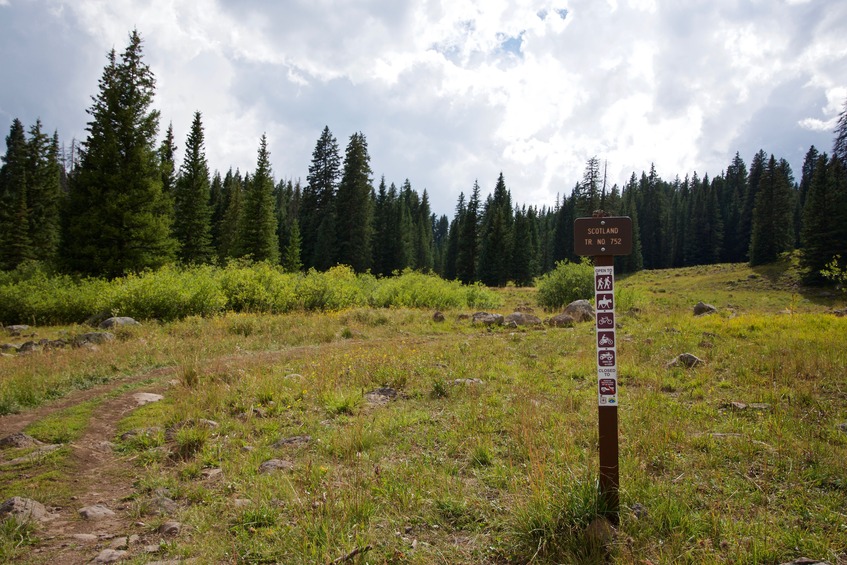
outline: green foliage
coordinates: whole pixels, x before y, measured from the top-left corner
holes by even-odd
[[[7,562],[12,562],[16,556],[20,555],[26,546],[31,545],[37,541],[35,534],[37,529],[37,523],[31,520],[20,521],[12,516],[0,521],[0,561]]]
[[[277,236],[277,221],[273,193],[274,189],[266,135],[262,135],[258,152],[257,168],[247,187],[244,197],[244,219],[241,223],[238,249],[241,256],[249,257],[256,261],[267,261],[274,264],[279,262],[279,244]]]
[[[847,293],[847,267],[843,266],[840,255],[838,255],[833,258],[831,262],[827,264],[825,268],[821,270],[821,275],[826,278],[834,282],[840,286],[842,292]]]
[[[140,319],[175,320],[194,315],[209,316],[224,312],[283,313],[299,310],[312,311],[329,311],[367,306],[436,308],[493,307],[501,302],[495,293],[478,284],[466,286],[431,275],[408,271],[398,276],[379,279],[369,274],[356,274],[349,266],[336,266],[325,272],[289,273],[281,267],[262,262],[234,261],[224,268],[202,265],[184,267],[168,266],[107,281],[93,278],[74,278],[67,275],[51,275],[38,263],[26,263],[14,271],[0,273],[0,322],[5,324],[26,323],[38,325],[80,323],[96,313],[105,312]]]
[[[546,309],[559,309],[575,300],[592,298],[594,294],[594,273],[593,268],[587,258],[578,263],[573,263],[566,260],[558,262],[554,270],[540,277],[536,281],[538,304]]]
[[[204,136],[201,113],[197,111],[194,116],[190,132],[186,142],[185,157],[174,191],[174,220],[173,231],[180,245],[179,258],[186,263],[200,263],[209,262],[213,256],[211,228],[210,187],[209,171],[205,155]]]

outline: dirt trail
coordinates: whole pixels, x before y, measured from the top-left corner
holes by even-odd
[[[0,417],[0,438],[22,430],[25,426],[58,411],[98,397],[105,396],[122,386],[150,379],[159,379],[155,383],[106,399],[97,409],[82,437],[70,444],[71,454],[64,461],[68,475],[73,476],[71,490],[75,493],[67,507],[51,508],[55,517],[41,524],[37,531],[38,543],[30,548],[19,563],[50,563],[54,565],[88,563],[98,557],[104,549],[128,550],[126,557],[143,552],[145,545],[157,545],[161,536],[142,524],[144,519],[132,515],[131,504],[125,499],[133,493],[134,475],[137,471],[129,461],[113,452],[111,442],[115,436],[118,422],[142,404],[136,396],[140,391],[161,394],[168,389],[162,378],[173,373],[173,368],[164,368],[142,373],[101,386],[73,393],[62,399],[28,412]],[[100,504],[111,510],[116,514],[97,520],[86,520],[79,515],[79,509]],[[139,537],[127,546],[122,538],[134,535]],[[21,473],[26,475],[27,471],[23,466]]]

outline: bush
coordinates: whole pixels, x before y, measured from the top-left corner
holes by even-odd
[[[558,262],[554,270],[536,279],[537,295],[538,304],[544,308],[550,310],[559,309],[575,300],[592,298],[594,294],[594,273],[593,268],[587,258],[578,263],[572,263],[566,260]]]

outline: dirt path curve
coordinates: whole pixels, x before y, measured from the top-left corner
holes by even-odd
[[[26,563],[48,563],[55,565],[89,563],[101,556],[105,549],[128,550],[124,557],[135,554],[146,545],[159,543],[137,518],[133,518],[127,497],[133,493],[134,475],[137,471],[129,461],[113,452],[111,443],[117,431],[117,424],[132,411],[148,401],[138,393],[163,394],[169,386],[164,379],[174,373],[174,367],[165,367],[142,372],[82,391],[76,391],[56,401],[26,412],[0,417],[0,438],[23,430],[26,426],[62,410],[96,398],[106,397],[90,420],[82,437],[70,444],[71,453],[63,462],[66,474],[73,477],[69,488],[74,494],[66,507],[51,508],[54,517],[40,525],[37,531],[38,543],[30,548],[17,562]],[[83,519],[78,510],[100,504],[115,513],[97,520]],[[117,388],[153,380],[150,385],[135,387],[120,395],[109,397]]]

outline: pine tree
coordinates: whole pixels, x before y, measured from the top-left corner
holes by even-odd
[[[273,193],[274,187],[267,146],[267,138],[264,133],[260,140],[256,170],[247,186],[244,201],[244,219],[241,226],[239,245],[240,254],[251,258],[256,261],[266,261],[273,264],[279,263],[279,243],[277,237],[277,229]]]
[[[14,119],[9,134],[6,138],[6,153],[3,159],[3,165],[0,169],[0,269],[12,269],[25,260],[34,258],[32,243],[29,237],[30,231],[27,189],[27,166],[29,152],[23,124],[18,119]]]
[[[173,259],[176,243],[170,236],[171,221],[167,201],[163,196],[161,175],[155,145],[160,113],[151,109],[155,87],[154,75],[142,59],[142,40],[137,31],[132,31],[128,45],[118,62],[114,49],[110,54],[99,84],[100,90],[88,112],[92,118],[87,127],[88,137],[83,144],[81,161],[71,185],[67,215],[64,258],[68,267],[77,271],[115,276],[131,271],[157,267]]]
[[[291,222],[288,241],[283,252],[281,264],[286,272],[299,272],[302,268],[302,263],[300,254],[301,250],[301,239],[298,219],[294,218]]]
[[[219,257],[219,252],[221,244],[221,232],[222,222],[226,208],[226,195],[224,191],[224,187],[223,180],[219,171],[215,171],[210,187],[211,228],[212,246],[216,257]]]
[[[784,161],[778,163],[772,154],[759,181],[754,212],[749,255],[751,267],[775,261],[781,253],[792,248],[794,242],[792,217],[793,213],[790,170]]]
[[[212,211],[210,207],[210,183],[208,166],[205,155],[203,126],[201,113],[196,110],[186,143],[184,160],[173,191],[175,221],[173,230],[176,238],[180,245],[178,256],[183,263],[207,263],[211,261],[213,253],[211,229]]]
[[[234,174],[231,168],[223,179],[223,190],[225,205],[225,209],[220,226],[220,241],[218,251],[218,257],[222,262],[229,258],[239,257],[239,235],[241,231],[243,212],[244,191],[242,178],[238,169]]]
[[[643,267],[643,261],[641,247],[639,220],[636,202],[636,194],[638,186],[634,172],[623,190],[620,214],[626,216],[630,217],[632,224],[632,250],[629,255],[616,257],[615,262],[616,269],[621,273],[630,273],[640,271]]]
[[[167,130],[164,138],[158,149],[158,157],[161,170],[162,190],[163,194],[169,198],[173,198],[173,193],[176,185],[177,177],[177,172],[175,160],[175,156],[177,149],[174,136],[172,123],[170,123]]]
[[[744,196],[739,223],[737,246],[738,259],[742,261],[749,260],[749,252],[752,234],[753,224],[753,213],[759,188],[760,181],[767,163],[767,156],[762,149],[752,158],[748,179],[747,190]]]
[[[312,161],[309,167],[306,185],[303,190],[302,199],[299,216],[302,239],[302,256],[305,266],[325,269],[335,264],[335,199],[341,168],[341,160],[336,140],[326,125],[319,138],[312,155]]]
[[[457,203],[454,216],[449,225],[447,247],[445,252],[444,269],[443,277],[449,280],[454,280],[458,278],[457,271],[458,255],[460,235],[462,231],[461,224],[466,212],[466,207],[464,193],[460,192]]]
[[[457,244],[456,276],[461,282],[468,284],[476,280],[476,273],[479,250],[479,240],[478,233],[479,221],[480,189],[477,181],[475,181],[470,198],[466,207],[464,215],[460,222],[460,232]]]
[[[492,196],[488,199],[483,213],[478,271],[478,279],[485,284],[491,286],[504,286],[508,280],[510,268],[509,264],[512,254],[512,226],[513,222],[511,200],[511,196],[505,185],[504,177],[501,171]]]
[[[748,177],[746,164],[737,152],[731,163],[727,168],[725,176],[724,199],[723,209],[724,213],[724,222],[725,240],[723,260],[729,262],[744,262],[748,248],[740,243],[743,238],[741,225],[742,205],[748,193]]]
[[[372,173],[366,138],[360,131],[352,135],[346,149],[342,176],[338,188],[336,199],[337,209],[343,211],[336,219],[337,250],[339,263],[350,265],[357,272],[364,272],[372,267],[371,249],[373,230]]]
[[[427,191],[425,189],[417,207],[413,221],[412,248],[412,267],[417,270],[428,272],[433,269],[433,235],[431,213]]]

